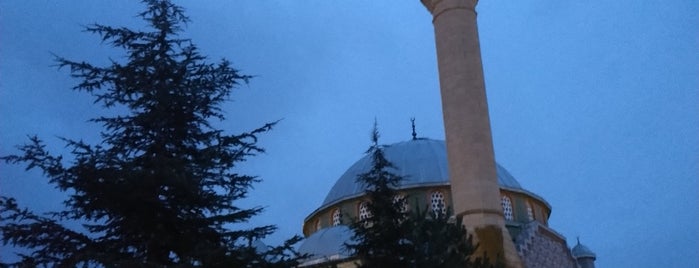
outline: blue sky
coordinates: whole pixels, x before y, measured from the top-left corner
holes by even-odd
[[[658,3],[650,1],[521,1],[481,1],[477,7],[486,84],[497,160],[513,174],[525,188],[545,198],[553,207],[550,226],[568,238],[568,244],[574,245],[576,236],[598,254],[597,267],[699,267],[699,105],[699,2],[686,0]],[[224,57],[245,73],[256,75],[249,85],[239,88],[225,108],[229,120],[217,124],[232,133],[249,130],[267,122],[283,119],[274,130],[261,138],[267,153],[251,159],[240,167],[243,172],[259,175],[264,181],[256,186],[245,204],[267,207],[265,212],[250,224],[277,224],[280,230],[267,240],[273,244],[300,232],[303,219],[320,204],[338,177],[367,150],[373,120],[377,117],[384,144],[410,139],[410,117],[416,117],[418,136],[444,139],[431,14],[417,1],[313,1],[179,1],[192,20],[185,32],[212,61]],[[26,135],[38,134],[54,153],[66,153],[57,137],[79,138],[97,143],[99,126],[85,121],[105,112],[86,95],[69,90],[77,81],[70,78],[68,71],[54,68],[51,53],[71,59],[102,63],[122,55],[92,35],[82,32],[81,26],[96,22],[111,25],[140,27],[144,24],[134,16],[142,7],[137,1],[0,1],[0,155],[16,152],[12,146],[26,142]],[[62,197],[38,172],[23,172],[23,167],[0,164],[0,194],[16,196],[22,203],[41,211],[60,209]],[[8,252],[2,249],[0,258],[6,259]]]

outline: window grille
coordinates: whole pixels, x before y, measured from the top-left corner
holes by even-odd
[[[340,209],[335,209],[332,214],[332,224],[333,226],[337,226],[341,224],[341,214]]]
[[[372,216],[369,210],[368,203],[366,202],[362,202],[359,206],[359,220],[361,221],[369,219]]]
[[[444,195],[441,191],[433,191],[431,195],[431,206],[432,212],[436,214],[439,213],[443,215],[445,215],[447,211],[446,210]]]
[[[533,210],[531,205],[528,201],[527,204],[527,213],[528,219],[529,221],[533,221],[535,219]]]
[[[514,219],[512,205],[511,199],[508,197],[503,195],[501,198],[501,204],[503,208],[504,216],[506,220],[512,220]]]

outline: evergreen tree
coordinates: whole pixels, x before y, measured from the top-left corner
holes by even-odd
[[[465,268],[497,268],[504,267],[501,263],[491,264],[490,258],[472,257],[478,246],[474,244],[472,235],[469,235],[461,220],[454,218],[451,209],[447,209],[447,213],[443,213],[439,211],[428,213],[428,209],[415,211],[410,217],[410,223],[412,232],[408,235],[412,245],[414,245],[413,262],[411,267],[438,268],[449,268],[454,267]]]
[[[375,122],[371,137],[373,145],[366,152],[372,156],[372,166],[369,171],[358,176],[357,182],[362,184],[366,189],[366,195],[369,199],[367,208],[370,216],[353,223],[351,228],[354,232],[353,239],[356,243],[346,244],[347,248],[353,252],[361,261],[363,267],[408,267],[410,254],[413,247],[407,243],[406,236],[409,226],[405,220],[407,215],[403,208],[406,200],[399,196],[395,190],[403,178],[394,174],[390,170],[393,166],[385,157],[383,151],[378,143],[379,133]]]
[[[233,225],[245,222],[262,211],[261,207],[243,208],[236,204],[259,179],[253,176],[239,174],[233,171],[238,163],[264,150],[257,145],[257,136],[272,129],[274,122],[248,132],[236,135],[227,134],[211,125],[211,119],[224,120],[221,104],[228,99],[233,89],[252,77],[238,73],[227,60],[208,64],[189,39],[182,39],[178,35],[188,20],[182,9],[166,0],[143,0],[147,7],[140,15],[152,29],[148,32],[96,24],[86,27],[86,31],[100,35],[102,40],[126,51],[126,63],[113,61],[104,67],[57,57],[58,66],[69,68],[72,76],[82,81],[73,90],[87,92],[106,108],[117,108],[128,111],[120,116],[94,118],[90,120],[103,126],[101,144],[91,145],[80,140],[64,139],[72,157],[67,162],[59,155],[49,154],[39,137],[31,137],[28,143],[18,147],[23,153],[2,157],[7,163],[25,163],[28,169],[39,168],[47,177],[49,182],[68,195],[64,210],[41,215],[20,207],[12,197],[0,197],[0,231],[3,243],[30,250],[15,266],[28,266],[191,267],[288,267],[296,264],[299,256],[290,250],[299,237],[294,237],[281,246],[259,253],[252,245],[253,241],[264,237],[276,230],[273,225],[231,231]],[[80,222],[84,228],[67,228],[65,222]]]
[[[369,171],[358,176],[356,181],[365,187],[368,200],[368,218],[356,220],[350,227],[353,231],[353,242],[344,245],[356,256],[361,267],[414,267],[425,268],[442,267],[446,268],[457,267],[483,268],[502,267],[502,264],[491,265],[489,258],[472,258],[477,247],[460,220],[453,219],[450,208],[445,214],[440,211],[430,212],[418,209],[412,212],[407,210],[405,197],[399,195],[397,188],[404,179],[391,171],[396,167],[385,157],[382,147],[378,144],[379,134],[375,122],[372,134],[372,145],[367,152],[372,158],[372,166]]]

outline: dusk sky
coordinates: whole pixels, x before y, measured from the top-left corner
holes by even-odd
[[[566,238],[571,248],[579,239],[597,254],[597,267],[699,267],[699,1],[504,1],[482,0],[477,8],[485,77],[496,158],[527,189],[546,199],[553,208],[549,225]],[[276,224],[280,229],[264,242],[274,245],[300,232],[304,218],[319,206],[334,183],[369,148],[371,127],[376,117],[384,145],[411,139],[410,118],[415,116],[418,136],[444,140],[432,17],[419,1],[179,1],[192,21],[181,36],[190,38],[212,62],[225,57],[244,73],[257,76],[248,85],[239,87],[224,108],[228,120],[216,124],[234,135],[282,119],[274,130],[260,137],[266,153],[249,159],[238,168],[242,173],[256,175],[262,179],[244,202],[247,206],[263,206],[267,209],[247,225]],[[98,36],[82,32],[83,26],[93,23],[141,28],[145,24],[135,15],[144,8],[138,1],[20,1],[0,0],[0,156],[18,152],[14,147],[27,141],[27,135],[37,135],[47,143],[49,151],[68,155],[58,136],[98,143],[101,127],[86,120],[107,113],[86,94],[70,90],[79,81],[71,78],[67,69],[57,70],[51,53],[70,59],[104,65],[110,57],[121,61],[124,53],[101,42]],[[61,210],[64,194],[54,190],[40,172],[2,163],[0,167],[0,195],[16,197],[21,204],[39,211]],[[10,260],[10,247],[1,247],[0,260]]]

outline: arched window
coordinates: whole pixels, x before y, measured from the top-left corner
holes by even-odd
[[[316,222],[315,227],[316,231],[321,229],[321,223],[320,219],[317,219]]]
[[[341,224],[341,213],[340,209],[335,209],[332,214],[332,224],[333,226],[337,226]]]
[[[433,192],[432,192],[430,197],[430,201],[432,212],[436,214],[439,213],[443,215],[447,214],[446,213],[446,208],[444,194],[440,191],[435,191]]]
[[[409,210],[409,206],[407,201],[404,195],[395,195],[393,198],[393,203],[398,205],[400,208],[400,212],[403,213],[407,213]]]
[[[369,219],[372,216],[370,210],[369,212],[368,202],[361,202],[359,205],[359,220],[361,221]]]
[[[531,204],[529,203],[531,202],[526,202],[527,210],[527,216],[529,221],[531,221],[535,220],[534,212]]]
[[[501,198],[501,203],[503,210],[505,219],[508,220],[512,220],[514,219],[513,214],[512,204],[511,200],[508,196],[502,195]]]

